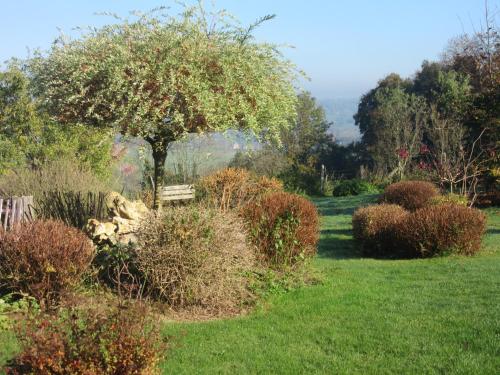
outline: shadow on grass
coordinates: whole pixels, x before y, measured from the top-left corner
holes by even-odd
[[[500,234],[500,229],[487,229],[486,233],[489,234]]]
[[[344,238],[333,236],[331,237],[321,238],[318,247],[318,257],[321,258],[346,259],[357,259],[362,257],[362,255],[357,248],[355,243],[352,238]]]

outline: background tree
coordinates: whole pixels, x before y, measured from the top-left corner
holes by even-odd
[[[111,160],[110,150],[113,139],[108,135],[98,133],[81,125],[66,126],[55,123],[44,112],[39,109],[37,100],[31,92],[30,79],[22,70],[20,64],[13,61],[5,71],[0,72],[0,173],[12,168],[28,166],[32,168],[36,168],[45,162],[61,158],[74,158],[101,176],[108,174]]]
[[[58,39],[48,55],[40,55],[31,62],[30,68],[37,86],[50,113],[61,122],[79,122],[98,127],[116,127],[121,133],[141,137],[151,145],[154,163],[155,207],[159,207],[159,196],[169,144],[189,133],[212,131],[223,131],[230,128],[238,128],[251,133],[262,139],[279,139],[281,129],[288,126],[290,118],[294,117],[296,97],[292,83],[296,73],[294,67],[282,57],[274,45],[254,42],[251,34],[254,28],[271,17],[265,17],[244,30],[222,12],[208,15],[201,5],[187,9],[177,18],[155,12],[98,29],[92,29],[75,40]]]

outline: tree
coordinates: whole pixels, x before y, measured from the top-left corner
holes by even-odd
[[[13,60],[5,71],[0,72],[0,174],[8,169],[25,166],[36,167],[47,161],[68,157],[75,158],[80,162],[86,165],[99,175],[107,175],[111,160],[110,150],[112,139],[78,124],[67,126],[56,123],[49,118],[47,114],[39,110],[37,98],[32,95],[30,78],[22,71],[20,64]]]
[[[317,163],[318,155],[322,147],[324,147],[330,142],[332,142],[332,136],[327,133],[333,123],[326,121],[326,116],[323,108],[316,103],[316,99],[308,92],[303,92],[298,95],[296,107],[297,117],[291,120],[290,127],[282,130],[281,135],[281,140],[285,154],[292,162],[306,165],[313,166]]]
[[[41,54],[30,63],[31,73],[50,113],[61,122],[80,122],[100,128],[114,127],[124,134],[141,137],[151,145],[154,163],[155,208],[159,208],[161,187],[169,144],[189,133],[219,131],[236,128],[252,133],[262,139],[279,139],[280,130],[288,126],[290,118],[294,116],[296,97],[292,83],[297,72],[290,62],[283,58],[275,45],[255,42],[252,37],[253,29],[273,16],[267,16],[245,29],[236,24],[221,11],[208,16],[201,4],[197,7],[187,8],[178,18],[153,12],[98,29],[92,29],[75,40],[58,39],[47,56]]]

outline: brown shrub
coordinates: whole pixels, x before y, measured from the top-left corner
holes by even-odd
[[[199,205],[166,208],[159,217],[152,217],[143,225],[138,234],[139,241],[135,256],[136,267],[142,274],[147,276],[145,283],[146,293],[175,307],[200,307],[215,313],[219,311],[229,312],[239,310],[244,302],[251,297],[247,289],[246,279],[241,274],[252,269],[255,262],[255,254],[247,244],[241,220],[235,215]]]
[[[45,307],[57,302],[62,292],[78,283],[89,265],[94,254],[93,246],[87,236],[77,229],[70,227],[59,221],[43,221],[40,220],[18,226],[7,232],[0,232],[0,286],[11,292],[20,293],[26,293],[34,297]]]
[[[404,181],[396,183],[387,186],[381,198],[381,202],[399,205],[408,210],[413,211],[426,206],[430,200],[439,194],[439,192],[435,185],[429,182],[423,181]]]
[[[422,257],[428,257],[436,255],[443,255],[449,253],[467,255],[471,255],[479,251],[481,244],[481,238],[485,231],[486,221],[485,215],[479,210],[454,204],[445,204],[426,207],[416,211],[410,215],[399,227],[399,236],[403,244],[407,251]]]
[[[262,177],[258,178],[246,170],[234,168],[225,168],[201,179],[197,187],[200,196],[204,198],[210,206],[215,207],[223,211],[236,208],[240,208],[249,203],[257,200],[268,192],[283,190],[283,184],[278,180],[274,178]]]
[[[360,244],[364,254],[372,256],[393,257],[399,257],[407,255],[402,252],[397,239],[397,229],[409,214],[405,209],[400,206],[392,204],[381,204],[360,208],[354,212],[352,219],[353,233],[355,239]]]
[[[259,201],[250,203],[242,209],[242,214],[248,226],[251,240],[258,249],[262,260],[277,268],[287,267],[315,254],[319,230],[319,221],[317,209],[310,201],[298,195],[282,192],[268,193]]]
[[[45,314],[25,321],[18,329],[18,340],[21,346],[21,351],[9,364],[6,374],[38,374],[42,375],[73,374],[117,374],[148,374],[158,373],[157,365],[166,346],[161,342],[157,327],[153,323],[143,307],[133,306],[127,309],[113,308],[107,311],[73,309],[61,311],[57,317]]]

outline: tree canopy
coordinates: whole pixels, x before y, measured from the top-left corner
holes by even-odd
[[[97,29],[91,29],[76,39],[59,38],[47,54],[40,54],[30,62],[30,69],[36,86],[50,114],[59,121],[65,123],[79,122],[98,127],[114,127],[124,134],[141,137],[151,144],[155,163],[155,203],[158,207],[159,190],[169,143],[193,132],[224,131],[233,127],[246,131],[262,139],[279,139],[281,129],[287,127],[295,112],[296,95],[293,85],[297,72],[292,64],[282,56],[275,45],[257,42],[251,37],[252,30],[262,22],[273,17],[266,17],[245,29],[222,12],[208,15],[201,6],[186,9],[180,16],[174,17],[161,14],[162,10],[139,16],[133,20],[125,20]]]

